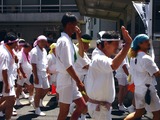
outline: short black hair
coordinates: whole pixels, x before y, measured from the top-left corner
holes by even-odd
[[[25,44],[23,46],[24,48],[28,48],[32,46],[28,43],[26,41]]]
[[[68,22],[69,23],[77,22],[77,19],[75,15],[69,12],[68,12],[64,15],[63,16],[61,22],[64,28],[66,26]]]
[[[119,39],[120,38],[120,34],[118,32],[112,31],[107,31],[102,35],[102,39]],[[100,43],[102,48],[104,48],[104,41],[101,41]],[[111,43],[113,41],[108,41],[106,42]]]
[[[80,37],[87,40],[92,40],[92,38],[89,34],[85,34]]]
[[[10,33],[7,33],[4,39],[4,43],[8,44],[9,45],[14,44],[12,43],[8,43],[9,41],[13,41],[17,39],[17,38],[14,34]]]
[[[112,31],[106,31],[102,36],[103,39],[119,39],[120,38],[120,34],[118,32]]]

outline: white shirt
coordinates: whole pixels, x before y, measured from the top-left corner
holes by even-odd
[[[23,49],[19,54],[19,63],[21,63],[22,68],[25,74],[26,72],[27,75],[30,75],[32,72],[32,65],[30,63],[30,59],[29,60],[28,62],[26,54],[23,52]],[[30,58],[30,54],[28,52],[29,58]],[[29,76],[29,77],[30,77],[31,76]]]
[[[14,74],[13,76],[14,72],[14,65],[15,61],[12,56],[10,52],[8,50],[4,45],[1,45],[0,48],[0,69],[1,73],[0,76],[1,78],[0,79],[3,80],[2,74],[2,70],[7,70],[8,80],[10,87],[13,87],[14,85]]]
[[[31,53],[31,63],[36,64],[37,70],[37,74],[45,77],[47,75],[46,71],[47,71],[48,64],[47,57],[47,53],[45,49],[43,47],[43,50],[40,49],[38,45],[32,49],[30,53]]]
[[[113,74],[113,69],[111,68],[112,60],[112,59],[107,57],[103,52],[98,49],[97,50],[97,54],[95,54],[93,59],[89,67],[88,73],[86,81],[86,90],[89,97],[89,98],[100,101],[106,101],[112,103],[114,101],[115,97],[115,86]]]
[[[57,86],[63,86],[61,85],[66,86],[72,84],[74,80],[72,80],[71,76],[69,74],[66,70],[67,69],[71,66],[75,67],[74,66],[74,56],[75,52],[74,45],[71,40],[71,39],[66,33],[62,32],[61,35],[61,37],[57,40],[56,47],[56,68],[58,73],[57,80]]]
[[[129,63],[127,63],[127,59],[129,58],[125,58],[119,67],[116,71],[116,73],[115,77],[118,78],[126,78],[127,76],[125,72],[124,71],[123,67],[125,64],[128,70],[129,66]]]
[[[98,54],[99,49],[97,47],[93,50],[92,55],[92,60],[96,54]]]
[[[78,55],[77,60],[74,65],[75,69],[75,70],[77,74],[80,78],[82,80],[85,74],[86,75],[88,71],[88,69],[84,69],[83,67],[90,64],[91,62],[91,61],[87,55],[88,54],[84,53],[84,57],[82,59],[82,57]],[[82,78],[82,76],[83,76],[83,77]]]
[[[136,58],[132,58],[130,62],[130,70],[131,78],[133,81],[136,87],[137,86],[145,86],[145,84],[156,85],[156,81],[154,76],[152,75],[155,73],[160,70],[158,68],[157,66],[153,60],[150,56],[143,52],[138,52],[137,56]]]
[[[56,58],[54,54],[52,53],[53,54],[49,54],[47,55],[48,63],[48,67],[49,73],[54,73],[52,74],[56,73]]]

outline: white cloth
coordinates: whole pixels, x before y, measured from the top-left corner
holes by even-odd
[[[74,56],[75,52],[74,44],[72,43],[71,39],[66,33],[62,32],[61,35],[61,37],[57,40],[56,49],[56,68],[58,73],[57,76],[57,92],[60,93],[60,95],[59,94],[60,99],[61,97],[63,98],[61,102],[66,102],[68,98],[65,94],[68,94],[68,92],[62,89],[67,88],[70,86],[74,87],[72,88],[77,88],[77,86],[75,80],[74,81],[66,70],[67,69],[71,66],[74,68],[74,64],[75,60]],[[75,89],[74,93],[69,93],[72,95],[73,95],[70,100],[69,103],[75,98],[79,98],[82,96],[78,95],[80,94],[78,90],[79,89]],[[74,94],[75,93],[76,93],[78,94]],[[62,90],[63,92],[61,92]],[[63,93],[62,95],[61,93]]]
[[[134,82],[135,86],[145,86],[145,84],[155,85],[157,84],[154,76],[152,75],[155,73],[160,70],[158,68],[157,66],[151,57],[143,52],[138,52],[138,54],[136,58],[132,58],[130,62],[130,70],[131,78]]]
[[[130,70],[131,78],[133,81],[135,85],[135,94],[134,92],[135,97],[136,107],[137,109],[146,108],[146,110],[150,112],[160,110],[160,100],[157,94],[157,92],[154,86],[156,85],[156,81],[154,76],[153,74],[160,70],[158,69],[156,64],[150,56],[143,52],[138,52],[138,53],[136,58],[132,58],[130,62]],[[151,104],[149,105],[146,104],[144,98],[145,94],[147,90],[147,86],[146,88],[145,84],[150,84],[149,90],[150,89],[151,100]]]
[[[108,109],[104,106],[100,106],[100,111],[95,111],[95,110],[97,106],[97,104],[95,104],[88,102],[88,111],[91,117],[96,120],[112,120],[111,115],[111,108],[108,112]]]
[[[28,79],[32,73],[32,66],[30,62],[30,60],[28,62],[26,54],[22,51],[19,53],[21,53],[19,57],[19,63],[20,63],[22,68],[24,72],[25,73],[26,73]],[[29,57],[30,58],[30,54],[29,55],[28,53]]]
[[[118,78],[127,78],[127,76],[125,72],[124,71],[123,66],[126,65],[127,69],[129,65],[126,60],[128,58],[124,59],[123,61],[116,71],[116,73],[115,77]]]
[[[31,62],[32,64],[36,64],[37,69],[37,73],[39,81],[39,84],[34,84],[34,86],[38,88],[42,88],[46,89],[49,88],[49,84],[47,72],[48,62],[47,57],[47,53],[45,49],[43,47],[43,50],[40,49],[38,45],[32,49],[31,52]]]
[[[90,59],[93,59],[95,55],[99,53],[99,49],[97,47],[93,50],[92,54],[92,58]]]
[[[60,86],[65,85],[63,86],[68,85],[72,84],[72,80],[73,81],[71,77],[66,70],[68,68],[71,66],[74,67],[74,55],[75,51],[73,47],[74,46],[72,42],[70,37],[65,33],[64,34],[62,31],[61,36],[57,41],[56,46],[56,67],[58,74],[64,76],[64,78],[60,77],[62,79],[58,79],[57,77],[57,87]]]
[[[97,50],[97,54],[94,57],[89,67],[88,73],[86,81],[86,90],[89,97],[90,98],[94,100],[101,101],[105,101],[111,103],[114,101],[115,97],[115,86],[113,74],[113,69],[111,68],[112,60],[112,59],[107,57],[104,53],[99,50]]]
[[[8,50],[4,45],[1,45],[0,48],[0,66],[1,76],[1,80],[3,80],[2,73],[3,70],[7,70],[8,80],[9,85],[10,87],[10,91],[9,93],[5,93],[5,83],[4,85],[2,94],[4,95],[2,96],[13,96],[15,95],[14,84],[15,84],[14,81],[14,67],[15,61],[11,54]]]
[[[88,69],[84,69],[83,67],[90,64],[91,62],[90,58],[88,57],[86,53],[84,53],[84,57],[82,59],[82,57],[78,55],[77,60],[74,65],[75,69],[76,72],[80,79],[81,80],[83,81],[84,80],[84,76],[87,75]]]
[[[47,55],[48,63],[48,72],[51,74],[49,82],[51,86],[53,83],[56,83],[57,72],[56,67],[56,58],[54,54],[52,53],[53,54],[49,54]]]
[[[52,53],[53,54],[48,54],[47,57],[48,63],[48,67],[49,73],[53,73],[53,74],[57,72],[56,69],[56,58],[54,54]]]
[[[40,71],[46,71],[47,67],[48,67],[47,54],[46,50],[43,48],[43,50],[40,49],[38,45],[32,49],[31,52],[31,63],[32,63],[37,65],[37,69],[38,73]]]

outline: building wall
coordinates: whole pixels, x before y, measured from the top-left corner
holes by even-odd
[[[12,31],[16,33],[20,33],[21,37],[22,37],[28,41],[32,42],[38,35],[42,34],[47,35],[48,31],[49,32],[53,33],[54,39],[57,39],[60,33],[61,26],[61,22],[60,22],[63,15],[67,12],[71,12],[75,15],[76,15],[79,20],[83,20],[83,17],[78,13],[78,9],[76,5],[75,0],[0,0],[0,34],[3,34],[5,30],[6,31]]]

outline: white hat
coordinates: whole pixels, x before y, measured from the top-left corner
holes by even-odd
[[[42,40],[43,40],[47,41],[47,39],[44,35],[40,35],[39,37],[38,35],[37,41]]]

